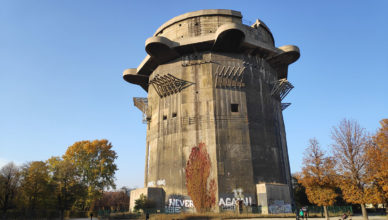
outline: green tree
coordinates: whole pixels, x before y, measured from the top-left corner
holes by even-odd
[[[103,139],[104,140],[84,141],[77,142],[69,147],[63,157],[63,159],[73,164],[76,168],[77,175],[80,177],[80,181],[87,187],[87,196],[84,202],[84,208],[93,211],[94,207],[93,208],[94,201],[100,198],[104,189],[115,188],[114,179],[114,175],[117,169],[117,167],[114,161],[117,157],[116,152],[112,149],[112,145],[107,140]]]
[[[66,210],[70,210],[73,205],[78,198],[85,196],[86,188],[81,184],[80,179],[77,173],[76,168],[70,161],[64,160],[58,157],[51,157],[47,162],[50,173],[50,182],[54,189],[54,193],[56,201],[55,208],[60,211],[60,215],[61,219],[64,219],[64,213]]]
[[[42,161],[33,161],[24,166],[21,172],[22,181],[21,182],[21,190],[23,194],[24,198],[23,199],[26,207],[29,212],[33,217],[38,209],[48,208],[52,202],[53,198],[52,189],[49,183],[50,179],[49,174],[48,167],[46,163]]]
[[[306,193],[310,202],[324,207],[324,212],[326,219],[330,219],[329,218],[327,207],[333,205],[337,196],[335,189],[336,184],[335,182],[336,174],[334,169],[335,163],[330,157],[326,157],[324,153],[321,149],[317,140],[315,138],[310,140],[310,146],[306,149],[305,154],[303,161],[304,166],[302,167],[302,171],[300,176],[298,180],[306,189]]]
[[[150,209],[152,209],[156,207],[155,201],[154,203],[153,201],[148,199],[144,194],[141,194],[139,199],[135,200],[135,204],[134,209],[135,212],[139,212],[141,209],[143,212],[144,213],[148,213],[146,212]]]
[[[20,184],[20,174],[19,169],[12,161],[1,168],[0,173],[0,209],[2,210],[4,218],[6,218],[6,214],[7,210],[11,208],[15,205],[14,202],[18,188]]]

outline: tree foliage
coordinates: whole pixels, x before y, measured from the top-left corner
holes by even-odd
[[[383,119],[380,123],[382,127],[378,131],[373,138],[373,142],[367,146],[365,157],[366,163],[367,180],[373,188],[373,192],[372,192],[370,197],[371,201],[370,202],[374,204],[383,203],[388,204],[388,119]]]
[[[102,197],[98,200],[96,202],[96,206],[100,208],[101,210],[120,211],[124,211],[128,209],[129,200],[129,196],[127,195],[125,191],[121,190],[121,191],[108,192],[104,192]]]
[[[19,187],[20,174],[19,169],[14,163],[10,162],[0,169],[0,208],[4,215],[6,214],[7,210],[15,206],[15,199],[18,187]]]
[[[69,160],[76,166],[78,174],[80,175],[81,179],[87,186],[91,186],[97,189],[102,189],[106,188],[115,187],[114,180],[114,175],[117,167],[114,161],[117,157],[116,152],[112,150],[112,145],[107,140],[103,139],[104,140],[84,141],[77,142],[68,148],[64,156],[63,156],[65,160]]]
[[[42,207],[49,207],[52,202],[52,194],[49,173],[48,167],[46,163],[42,161],[34,161],[27,164],[22,168],[21,175],[22,179],[21,184],[21,188],[23,195],[24,206],[32,213],[35,213],[35,211]]]
[[[299,182],[300,174],[298,173],[296,173],[292,175],[293,191],[295,203],[297,207],[300,207],[312,205],[309,201],[306,192],[306,188]]]
[[[148,209],[152,209],[156,207],[156,205],[154,201],[150,200],[143,194],[141,194],[139,198],[140,199],[135,200],[135,202],[134,211],[137,212],[141,210],[144,212],[142,213],[146,213]]]
[[[365,131],[356,121],[343,119],[337,127],[333,127],[332,134],[332,138],[334,142],[332,146],[332,150],[336,160],[336,170],[339,175],[337,184],[341,189],[345,201],[355,204],[361,204],[363,216],[367,220],[367,215],[365,205],[370,199],[370,193],[367,180],[365,150],[370,141]]]
[[[87,187],[87,198],[85,201],[85,208],[93,209],[92,202],[101,196],[104,189],[115,188],[114,179],[114,175],[117,169],[117,167],[114,161],[117,157],[116,152],[112,150],[112,145],[107,140],[103,139],[104,140],[84,141],[77,142],[68,148],[63,158],[71,163],[75,166],[77,175],[80,177],[80,181]]]
[[[65,216],[65,213],[70,213],[85,215],[102,195],[104,190],[114,187],[114,175],[117,168],[114,161],[117,157],[115,152],[112,149],[112,145],[106,140],[97,140],[93,141],[85,141],[77,142],[68,148],[66,154],[61,157],[52,157],[45,161],[33,161],[25,164],[20,168],[11,163],[1,168],[0,173],[0,206],[3,218],[7,219],[6,212],[10,209],[8,216],[17,214],[19,218],[51,218],[58,217],[59,212],[62,220]],[[121,201],[120,206],[122,208],[126,198],[122,193],[112,193],[114,201]],[[113,206],[117,207],[120,205],[116,202]]]
[[[193,147],[190,155],[186,165],[186,185],[188,193],[192,200],[196,209],[198,212],[209,211],[215,204],[216,197],[215,199],[216,184],[214,179],[209,179],[210,175],[211,162],[208,154],[206,150],[206,146],[204,143],[200,143],[198,147],[197,146]]]
[[[71,209],[75,201],[80,198],[84,195],[86,191],[84,186],[80,183],[80,178],[76,171],[76,166],[69,161],[61,159],[60,157],[51,157],[47,162],[49,170],[50,182],[53,187],[53,194],[55,197],[56,202],[55,205],[56,209],[60,210],[62,220],[64,217],[64,211]]]
[[[335,190],[336,182],[335,184],[336,174],[334,168],[335,164],[332,158],[326,157],[324,153],[321,149],[317,140],[311,138],[309,147],[306,149],[303,161],[304,167],[303,165],[302,171],[298,180],[306,189],[306,193],[308,198],[310,202],[318,205],[319,206],[324,206],[326,218],[328,218],[327,207],[333,205],[337,196],[338,196]]]

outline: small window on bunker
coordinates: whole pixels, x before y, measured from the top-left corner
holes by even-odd
[[[176,117],[177,115],[177,113],[172,113],[172,117]]]
[[[167,116],[165,115],[163,115],[163,120],[166,120],[167,118]]]
[[[239,104],[231,104],[231,112],[239,112]]]

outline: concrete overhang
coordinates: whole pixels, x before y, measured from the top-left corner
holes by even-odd
[[[245,29],[244,25],[236,23],[226,23],[218,28],[215,35],[215,38],[212,50],[215,51],[227,52],[231,52],[238,51],[240,47],[246,36]]]
[[[298,60],[300,56],[300,51],[298,47],[293,45],[287,45],[278,48],[278,52],[277,54],[273,56],[268,58],[267,61],[269,64],[277,70],[279,79],[283,78],[287,78],[288,72],[288,65]]]
[[[164,37],[156,36],[158,37],[152,37],[147,39],[145,43],[145,49],[148,54],[152,57],[160,64],[162,64],[171,60],[175,59],[179,57],[179,53],[174,50],[174,48],[179,46],[179,43],[177,42],[170,41],[170,40]]]
[[[139,74],[137,74],[137,69],[133,68],[129,69],[127,69],[123,71],[123,76],[124,80],[130,83],[137,84],[141,86],[144,90],[148,91],[148,76],[143,75]]]
[[[267,42],[263,42],[250,34],[251,30],[261,27],[271,35],[273,41],[272,34],[267,26],[262,21],[258,20],[251,26],[233,22],[226,23],[218,27],[215,33],[211,33],[203,35],[181,39],[174,41],[162,36],[156,36],[166,28],[178,22],[189,18],[207,15],[218,15],[223,14],[240,18],[242,17],[240,12],[229,10],[203,10],[192,12],[181,15],[174,18],[162,25],[156,32],[153,37],[148,38],[145,43],[145,49],[148,54],[138,67],[137,69],[129,69],[124,71],[123,77],[128,82],[140,85],[143,89],[148,90],[148,79],[152,72],[160,65],[178,58],[187,54],[204,51],[245,53],[253,55],[258,54],[269,62],[279,73],[278,78],[287,78],[288,65],[296,61],[300,55],[298,47],[290,45],[284,46],[277,48]]]

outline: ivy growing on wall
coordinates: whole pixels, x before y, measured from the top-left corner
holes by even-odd
[[[200,143],[199,145],[192,148],[189,158],[186,165],[186,185],[188,193],[192,200],[197,211],[198,212],[203,212],[211,210],[212,207],[214,207],[216,201],[215,194],[217,188],[216,183],[214,179],[209,179],[210,176],[211,162],[204,143]]]

